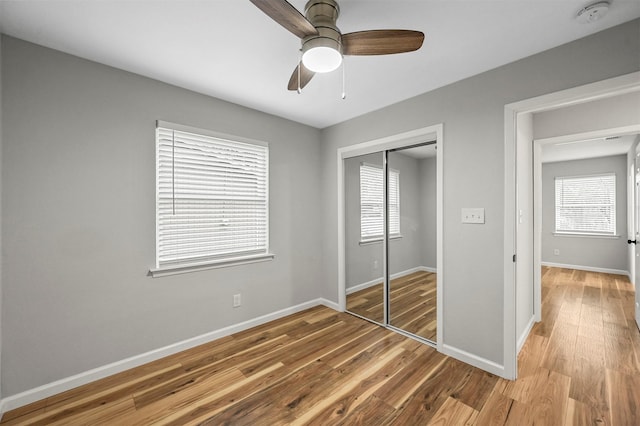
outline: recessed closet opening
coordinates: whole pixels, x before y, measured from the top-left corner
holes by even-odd
[[[338,153],[339,188],[340,260],[340,303],[342,310],[434,346],[440,345],[443,328],[442,319],[443,285],[442,266],[442,124],[341,149]]]

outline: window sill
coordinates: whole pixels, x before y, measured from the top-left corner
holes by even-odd
[[[621,235],[599,234],[578,233],[560,232],[553,232],[552,234],[555,236],[567,237],[588,238],[611,239],[619,239]]]
[[[200,263],[184,264],[180,265],[164,266],[157,268],[151,268],[149,271],[149,275],[154,278],[185,273],[195,272],[200,271],[227,267],[274,260],[275,254],[268,253],[264,254],[256,255],[218,260]]]
[[[375,238],[363,240],[359,241],[359,245],[367,245],[372,244],[379,243],[383,241],[383,237],[378,237],[380,238]],[[393,235],[388,238],[391,240],[403,238],[401,234],[396,234],[398,235]]]

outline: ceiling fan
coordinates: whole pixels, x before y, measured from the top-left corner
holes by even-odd
[[[387,30],[370,30],[342,34],[336,25],[340,10],[338,3],[334,0],[309,0],[305,7],[305,17],[293,6],[285,0],[249,0],[256,6],[275,21],[302,40],[302,59],[292,74],[288,84],[288,90],[299,90],[306,86],[315,74],[329,72],[338,68],[342,62],[343,55],[380,55],[409,52],[417,50],[423,45],[424,34],[419,31],[391,29]]]

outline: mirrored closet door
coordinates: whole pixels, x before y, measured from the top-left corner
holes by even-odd
[[[437,332],[436,309],[436,157],[435,144],[431,144],[388,151],[388,227],[389,301],[389,324],[404,331],[435,342]]]
[[[437,154],[435,142],[428,142],[344,159],[345,269],[346,308],[348,312],[430,342],[435,342],[437,334],[437,234],[436,230]]]
[[[345,283],[347,298],[347,311],[380,324],[385,323],[384,270],[383,248],[384,224],[383,219],[384,207],[383,152],[380,152],[344,159],[345,226]]]

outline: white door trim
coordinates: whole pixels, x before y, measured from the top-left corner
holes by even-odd
[[[442,352],[443,338],[443,296],[444,273],[443,262],[443,175],[443,123],[433,125],[378,139],[364,142],[337,149],[337,179],[338,233],[338,303],[341,311],[346,311],[345,276],[345,230],[344,215],[345,211],[344,200],[344,174],[343,159],[375,152],[402,147],[417,143],[435,139],[437,152],[436,163],[437,167],[436,182],[437,194],[436,198],[437,234],[437,260],[436,265],[438,277],[437,282],[437,350]]]
[[[515,379],[517,374],[516,300],[516,294],[515,269],[512,257],[516,252],[517,231],[516,227],[517,203],[516,191],[534,197],[531,188],[519,188],[516,179],[516,150],[517,132],[516,119],[518,114],[536,112],[562,107],[640,90],[640,72],[632,73],[593,83],[512,103],[505,105],[504,110],[505,164],[504,213],[504,365],[506,378]],[[518,147],[531,154],[530,147]],[[534,314],[538,317],[540,305]],[[532,261],[532,259],[522,259],[518,261]],[[534,241],[528,242],[533,245]]]
[[[633,219],[633,234],[631,238],[637,241],[640,234],[640,230],[638,226],[639,222],[639,217],[638,219],[640,198],[638,194],[638,181],[640,177],[637,172],[640,165],[640,137],[636,137],[635,145],[632,150],[633,158],[631,165],[633,169],[633,181],[632,186],[633,198],[632,207],[633,211],[632,215]],[[636,243],[632,252],[633,274],[634,274],[632,282],[634,286],[635,294],[635,304],[634,308],[636,325],[640,330],[640,279],[637,277],[640,275],[640,271],[638,247]]]

